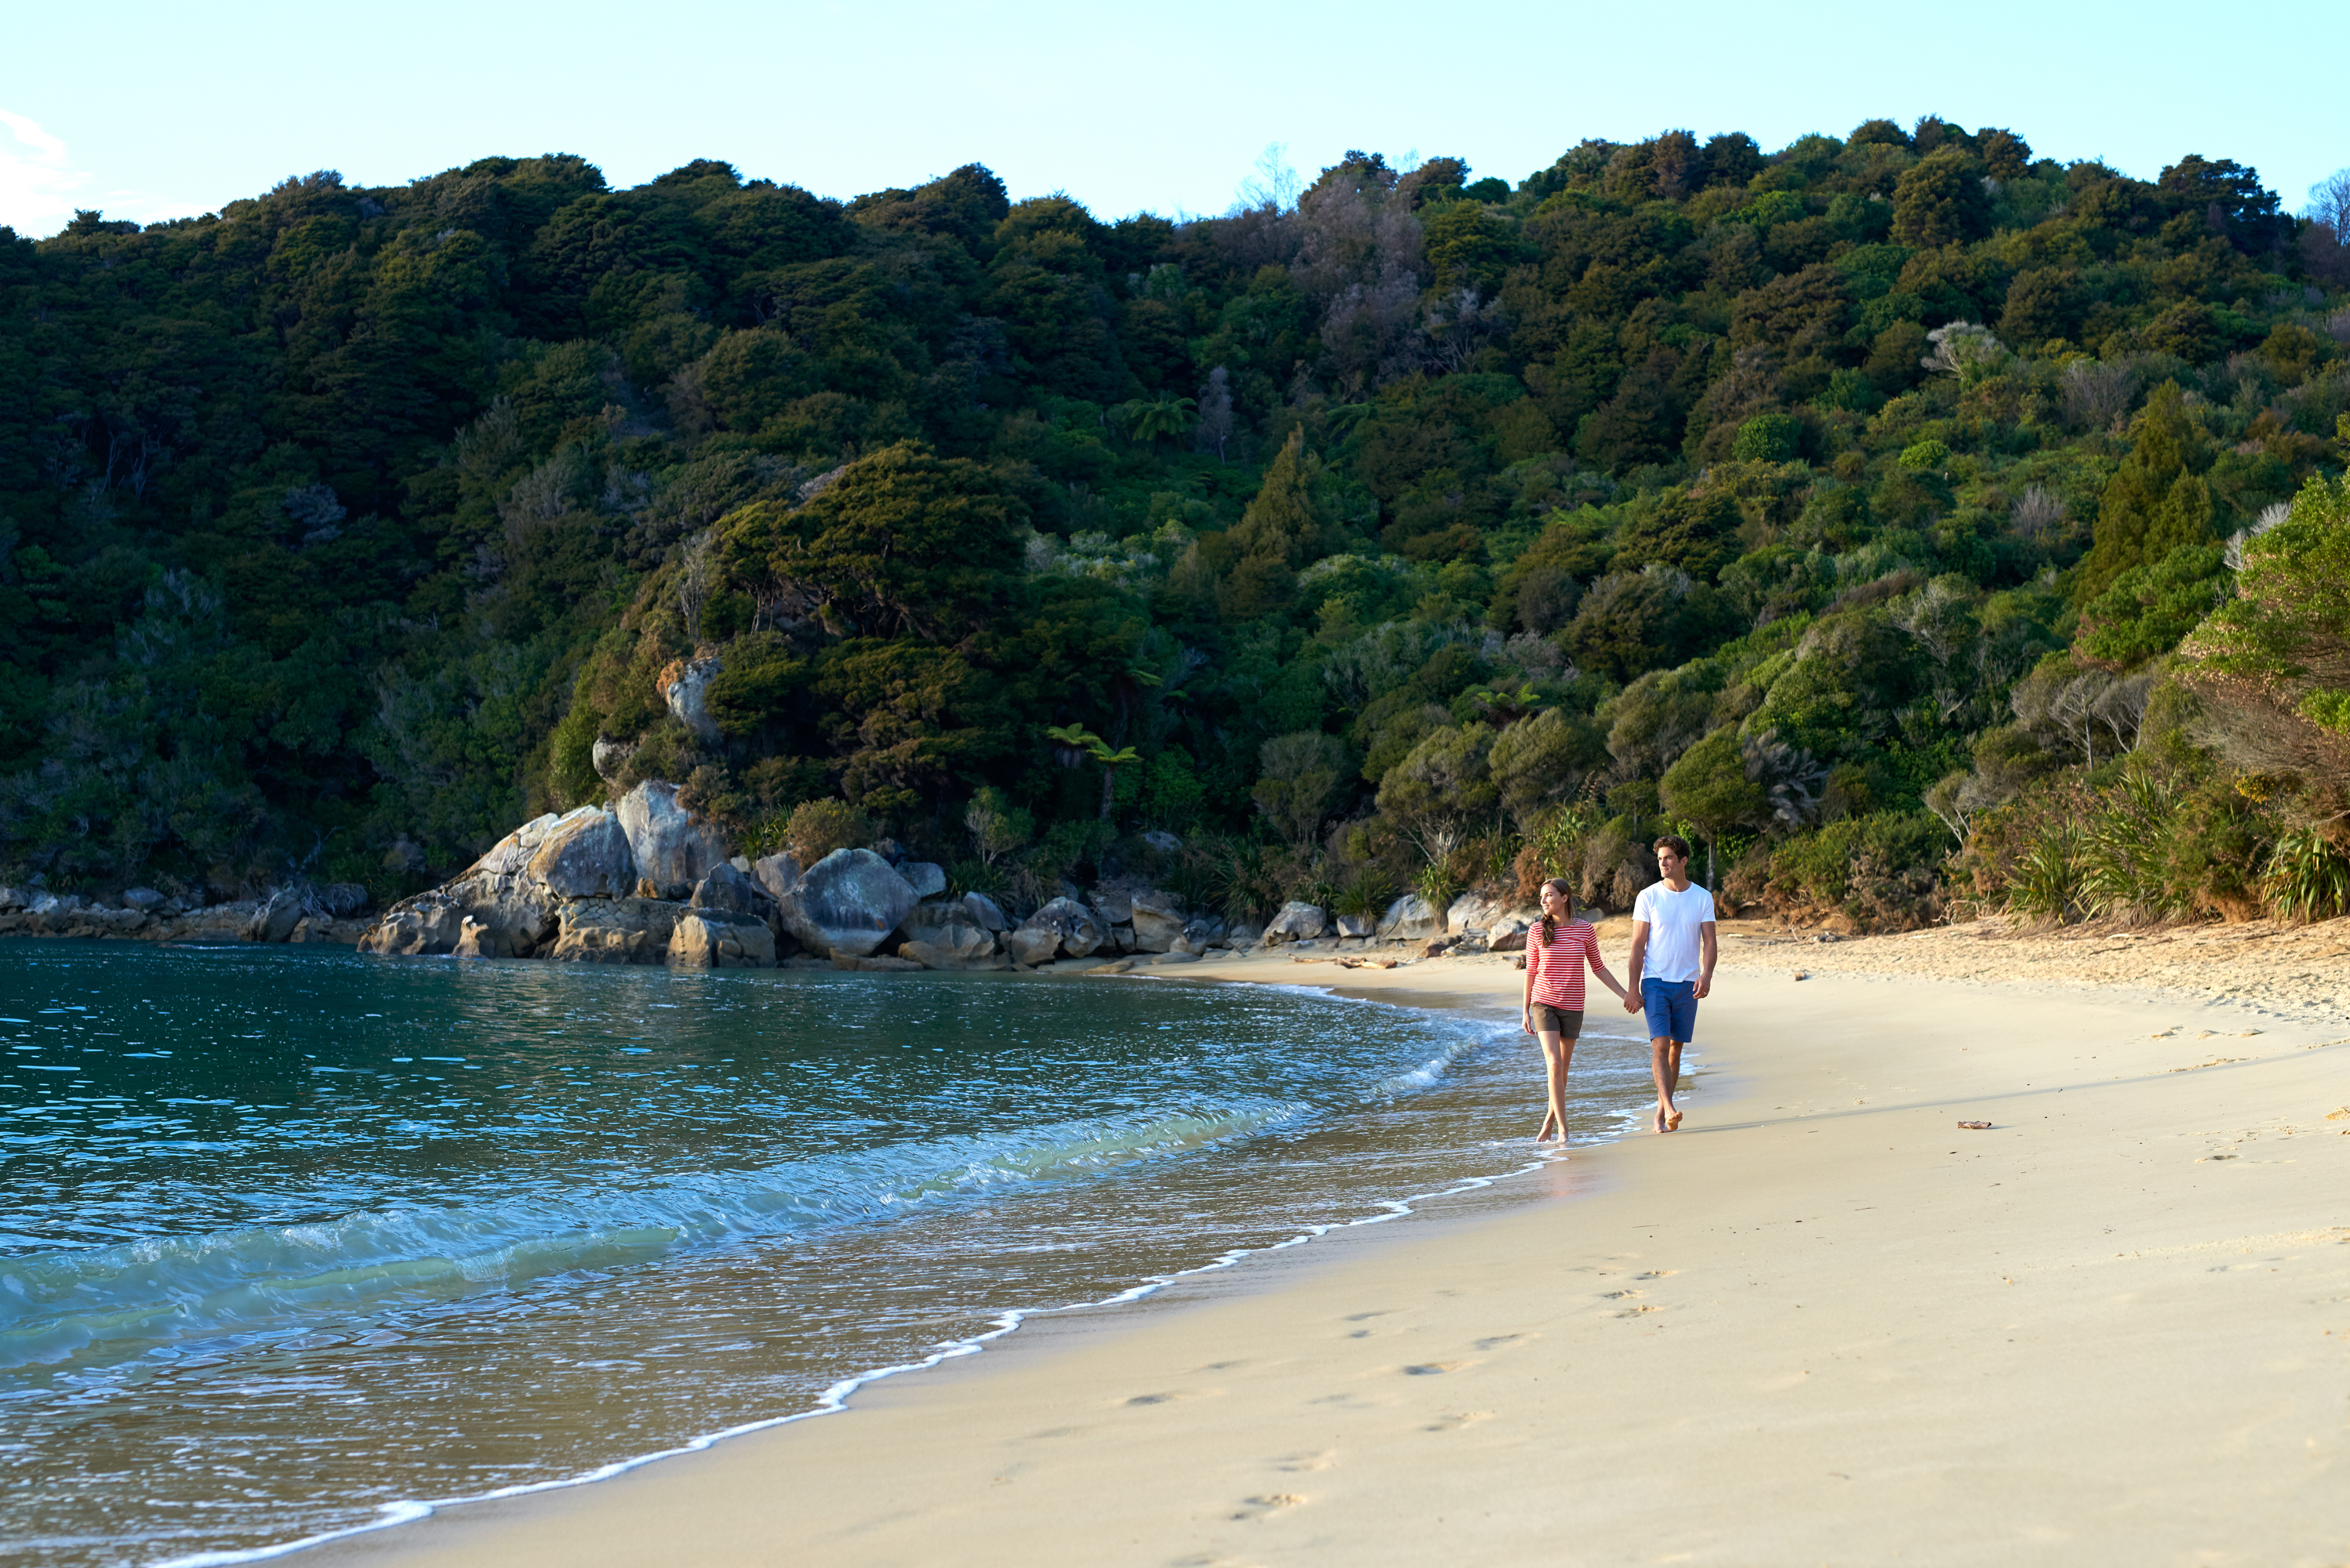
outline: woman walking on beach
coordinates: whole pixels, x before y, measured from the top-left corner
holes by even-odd
[[[1548,1109],[1537,1142],[1555,1137],[1563,1144],[1567,1137],[1564,1096],[1565,1082],[1583,1016],[1585,999],[1584,963],[1622,1001],[1629,995],[1605,966],[1592,926],[1576,917],[1569,884],[1558,877],[1544,882],[1540,895],[1543,913],[1539,923],[1527,933],[1523,1028],[1540,1039],[1547,1068]]]

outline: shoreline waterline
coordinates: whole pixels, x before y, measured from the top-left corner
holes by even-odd
[[[268,1560],[408,1524],[470,1506],[590,1486],[664,1460],[708,1451],[732,1439],[848,1412],[852,1396],[873,1385],[979,1355],[1035,1323],[1145,1302],[1173,1286],[1223,1273],[1339,1233],[1425,1214],[1424,1206],[1485,1190],[1566,1161],[1569,1148],[1610,1143],[1631,1133],[1632,1112],[1625,1112],[1626,1126],[1613,1134],[1545,1151],[1525,1163],[1488,1175],[1462,1178],[1442,1188],[1385,1201],[1379,1212],[1316,1225],[1268,1245],[1232,1249],[1206,1263],[1147,1279],[1103,1298],[1045,1307],[1006,1309],[987,1332],[939,1345],[920,1359],[858,1373],[827,1388],[815,1407],[714,1431],[670,1448],[614,1461],[583,1474],[469,1495],[384,1505],[388,1517],[278,1544],[244,1551],[199,1552],[163,1560],[149,1568],[215,1568]],[[1340,985],[1208,975],[1131,973],[1123,975],[1053,977],[1068,981],[1115,980],[1155,981],[1191,985],[1228,985],[1434,1012],[1476,1013],[1483,1010],[1466,998],[1440,992],[1419,992],[1410,1002]],[[1698,1057],[1692,1049],[1687,1076],[1694,1078]],[[1527,1194],[1524,1201],[1542,1202],[1547,1195]]]

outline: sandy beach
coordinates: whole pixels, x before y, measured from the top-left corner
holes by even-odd
[[[314,1550],[304,1561],[408,1565],[1460,1563],[2338,1564],[2350,1561],[2350,1033],[2336,999],[2350,992],[2342,924],[2249,940],[2241,927],[2106,942],[2135,960],[1964,929],[1823,944],[1740,927],[1700,1026],[1700,1065],[1682,1132],[1591,1147],[1504,1189],[1241,1265],[1130,1307],[1046,1319],[983,1354],[867,1387],[846,1413],[753,1435],[592,1486],[464,1508]],[[1355,988],[1408,1000],[1513,1006],[1520,977],[1499,957],[1345,971],[1276,957],[1203,961],[1186,975]],[[1528,1076],[1527,1131],[1540,1117],[1538,1077]]]

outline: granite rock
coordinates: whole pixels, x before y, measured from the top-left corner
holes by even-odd
[[[882,858],[866,848],[837,849],[806,870],[793,888],[777,899],[778,919],[785,929],[812,951],[861,959],[875,952],[912,910],[919,900],[910,884]]]
[[[704,878],[713,867],[729,860],[733,853],[720,828],[693,815],[678,804],[678,785],[649,779],[622,796],[615,813],[628,839],[638,875],[663,890],[681,884],[689,888]]]
[[[1324,933],[1328,924],[1325,911],[1319,907],[1307,902],[1293,900],[1284,905],[1264,929],[1263,940],[1270,944],[1316,939]]]

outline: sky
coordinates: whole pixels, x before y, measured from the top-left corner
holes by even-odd
[[[2350,36],[2350,5],[2281,0],[2253,14],[2162,0],[2127,5],[1980,0],[1947,6],[1583,3],[1421,5],[1188,0],[1181,5],[910,3],[755,4],[742,0],[503,5],[423,0],[378,6],[120,0],[106,6],[31,6],[10,16],[0,71],[0,223],[36,238],[57,233],[80,207],[143,222],[213,211],[295,174],[331,167],[352,184],[397,184],[492,154],[578,153],[629,186],[698,157],[844,199],[983,161],[1020,198],[1066,191],[1103,217],[1223,212],[1273,146],[1307,176],[1356,147],[1405,160],[1447,154],[1515,182],[1586,137],[1634,141],[1664,130],[1745,130],[1772,151],[1812,130],[1839,135],[1869,117],[2007,126],[2057,160],[2095,159],[2145,179],[2189,151],[2249,164],[2297,212],[2313,183],[2350,164],[2350,125],[2327,81]]]

